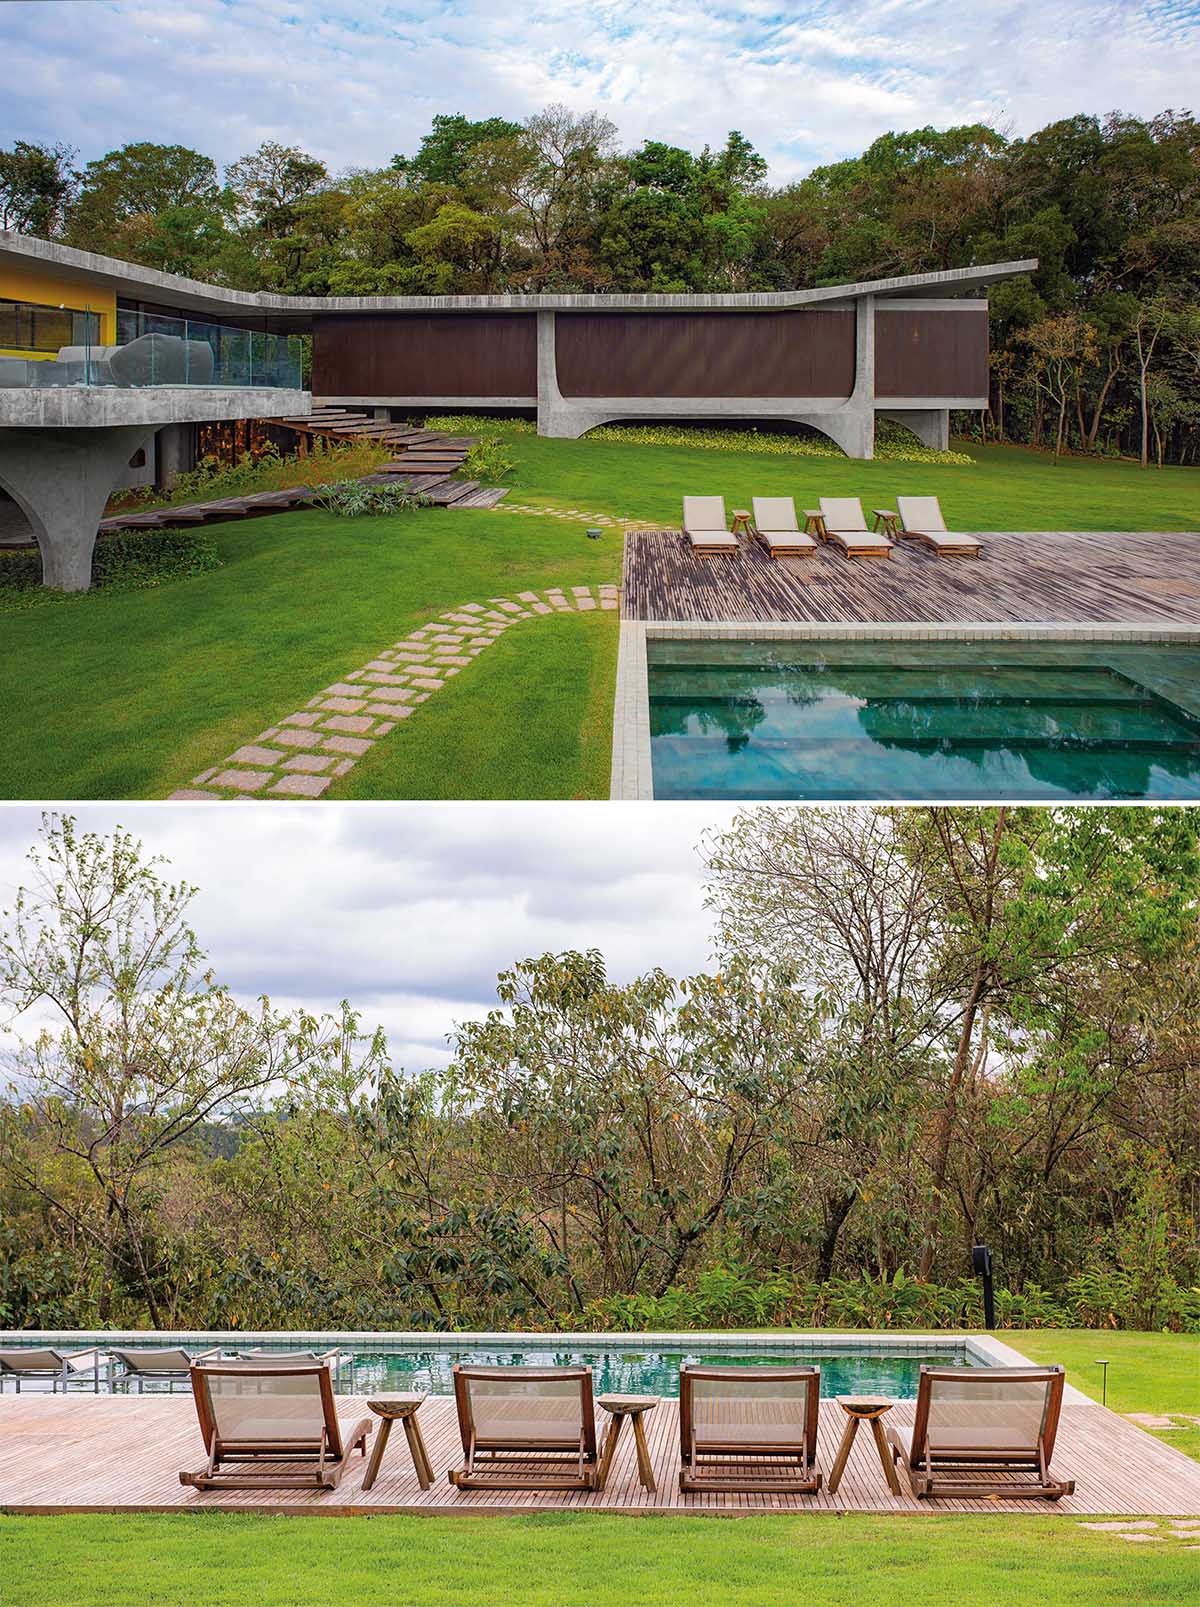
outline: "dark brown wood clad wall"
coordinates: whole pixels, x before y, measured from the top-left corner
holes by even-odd
[[[564,397],[849,397],[854,385],[855,320],[853,311],[821,311],[779,313],[558,313],[556,347],[558,383]]]
[[[876,397],[977,398],[988,394],[988,318],[985,310],[945,311],[888,310],[876,308]]]
[[[316,317],[313,328],[313,392],[325,396],[533,397],[536,393],[536,316],[525,314],[409,314]]]

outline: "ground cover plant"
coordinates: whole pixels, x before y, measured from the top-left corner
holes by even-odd
[[[97,542],[93,556],[92,585],[95,591],[137,591],[159,587],[219,568],[221,561],[216,543],[209,532],[192,528],[166,529],[122,531],[103,536]],[[41,555],[35,550],[19,549],[0,553],[0,613],[46,606],[76,606],[84,594],[66,594],[43,587]]]
[[[190,1607],[218,1592],[222,1607],[439,1607],[450,1601],[515,1603],[523,1607],[894,1607],[920,1580],[920,1600],[929,1607],[1094,1607],[1097,1603],[1184,1604],[1194,1600],[1195,1559],[1179,1539],[1135,1547],[1113,1535],[1086,1531],[1070,1520],[1039,1515],[972,1517],[943,1513],[900,1519],[888,1515],[642,1518],[568,1513],[525,1517],[250,1517],[211,1512],[198,1515],[0,1517],[0,1573],[14,1607]]]
[[[368,441],[327,442],[318,437],[311,441],[305,453],[282,454],[272,444],[231,464],[210,456],[202,459],[195,467],[177,474],[171,488],[147,487],[118,492],[110,501],[109,513],[146,510],[304,486],[322,486],[352,480],[373,473],[395,456],[394,449]]]

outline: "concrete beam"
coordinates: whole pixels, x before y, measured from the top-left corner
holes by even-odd
[[[92,560],[98,526],[108,498],[132,455],[153,438],[154,425],[142,423],[89,429],[31,431],[0,428],[0,484],[13,497],[28,520],[41,553],[44,585],[66,591],[84,591],[91,587]]]
[[[102,429],[135,424],[158,428],[168,424],[295,416],[311,413],[311,396],[308,392],[260,387],[155,386],[131,388],[112,386],[68,386],[53,388],[0,387],[0,429]]]

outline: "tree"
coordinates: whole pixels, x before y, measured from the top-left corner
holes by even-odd
[[[254,226],[268,239],[278,239],[290,233],[294,227],[299,206],[319,191],[329,179],[324,162],[294,146],[289,147],[267,140],[254,152],[241,158],[226,169],[225,182],[235,198],[238,219]]]
[[[461,114],[438,114],[433,117],[430,132],[423,136],[416,155],[412,158],[396,155],[392,157],[391,169],[405,174],[409,181],[454,187],[463,185],[472,154],[477,146],[494,142],[520,138],[523,125],[500,117],[471,121]]]
[[[0,917],[0,999],[14,1015],[47,1012],[51,1022],[15,1051],[17,1106],[5,1108],[0,1140],[0,1169],[100,1247],[103,1258],[102,1318],[110,1315],[117,1283],[130,1282],[139,1288],[152,1326],[161,1327],[153,1217],[166,1162],[208,1123],[248,1121],[268,1094],[302,1084],[331,1062],[342,1062],[357,1038],[357,1021],[344,1005],[340,1020],[278,1014],[264,997],[250,1010],[214,979],[185,916],[195,889],[163,879],[160,860],[144,859],[140,843],[119,828],[108,838],[78,831],[72,816],[45,816],[40,847],[30,851],[33,882]],[[92,1181],[100,1204],[94,1214],[76,1200],[76,1177]],[[364,1077],[382,1056],[382,1040],[376,1035],[361,1064]],[[33,1127],[52,1139],[50,1161],[28,1141]]]
[[[1067,313],[1040,322],[1026,331],[1023,338],[1036,355],[1031,375],[1036,386],[1048,396],[1057,408],[1054,464],[1059,463],[1064,443],[1067,408],[1073,394],[1077,393],[1083,368],[1097,359],[1098,353],[1095,332],[1077,313]]]
[[[72,166],[78,151],[61,143],[50,147],[17,140],[10,150],[0,150],[0,228],[43,237],[52,237],[58,233],[78,185],[78,176]]]
[[[1151,410],[1150,373],[1158,345],[1172,318],[1172,309],[1165,296],[1157,296],[1139,305],[1133,317],[1132,330],[1137,360],[1141,424],[1140,433],[1140,462],[1143,469],[1148,466]]]
[[[159,215],[173,208],[199,208],[215,217],[222,211],[216,164],[207,156],[183,146],[167,146],[144,142],[132,143],[87,164],[83,172],[80,192],[68,215],[67,238],[71,244],[87,249],[115,254],[127,253],[136,261],[138,244],[152,234]]]

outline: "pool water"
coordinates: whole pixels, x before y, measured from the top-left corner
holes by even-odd
[[[841,1394],[883,1394],[894,1399],[915,1399],[919,1365],[973,1366],[965,1344],[951,1340],[937,1346],[888,1346],[873,1353],[865,1347],[832,1354],[828,1348],[784,1345],[770,1349],[645,1350],[612,1342],[597,1348],[570,1348],[532,1339],[519,1347],[491,1347],[475,1342],[456,1346],[451,1342],[425,1348],[342,1350],[345,1359],[334,1375],[335,1389],[344,1394],[420,1390],[443,1395],[453,1393],[452,1366],[456,1362],[498,1366],[591,1365],[595,1393],[645,1393],[677,1397],[680,1366],[684,1361],[707,1365],[820,1365],[822,1395],[829,1397]],[[90,1377],[72,1380],[71,1390],[92,1390]],[[189,1339],[187,1348],[194,1351],[208,1348],[207,1344]],[[146,1394],[164,1391],[167,1386],[146,1384]],[[67,1352],[82,1345],[61,1343],[56,1347]],[[30,1390],[49,1386],[28,1382],[22,1388]],[[100,1388],[107,1391],[108,1382],[102,1371]]]
[[[654,797],[663,798],[918,800],[937,799],[1200,799],[1200,646],[1065,642],[937,641],[755,641],[652,639],[647,644]]]

